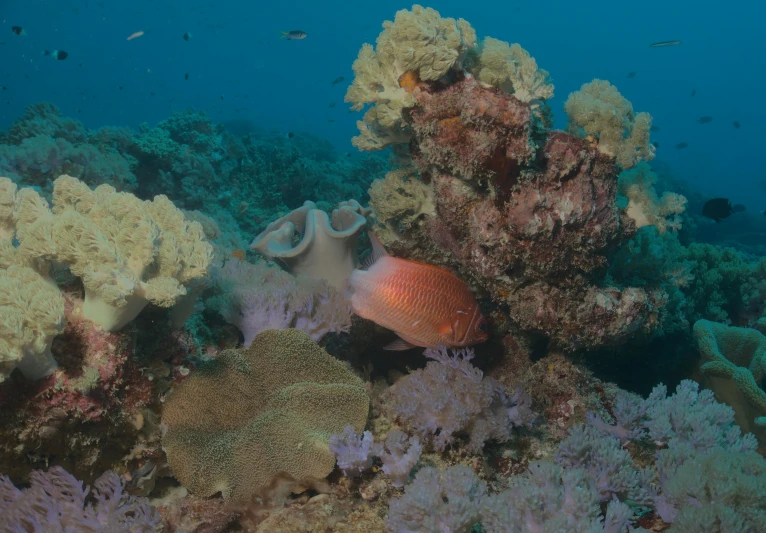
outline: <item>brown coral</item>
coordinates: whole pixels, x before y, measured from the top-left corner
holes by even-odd
[[[174,391],[164,406],[162,420],[168,428],[163,443],[170,464],[178,479],[194,494],[208,496],[220,491],[226,497],[239,501],[268,493],[273,482],[284,479],[298,483],[308,483],[325,477],[333,469],[335,460],[328,447],[329,435],[341,432],[346,425],[352,425],[357,432],[363,429],[367,419],[369,401],[363,382],[342,363],[334,359],[298,330],[269,330],[257,336],[247,350],[226,350],[213,363],[195,372]]]

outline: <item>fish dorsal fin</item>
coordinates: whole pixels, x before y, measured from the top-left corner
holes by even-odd
[[[378,260],[382,257],[389,255],[374,233],[368,231],[368,236],[371,242],[372,246],[372,254],[365,258],[363,262],[364,268],[368,268]]]
[[[407,341],[402,338],[397,338],[397,339],[388,344],[383,347],[384,350],[395,351],[402,351],[411,349],[416,347],[415,345]]]

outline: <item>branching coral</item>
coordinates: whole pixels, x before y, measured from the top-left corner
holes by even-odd
[[[627,169],[632,167],[642,160],[651,160],[654,156],[654,146],[650,144],[649,139],[652,117],[647,113],[634,113],[632,104],[620,94],[616,88],[607,81],[595,79],[591,82],[584,84],[579,91],[570,94],[565,104],[565,109],[569,119],[570,128],[576,132],[581,129],[586,135],[592,136],[597,140],[599,152],[616,159],[617,164]]]
[[[179,385],[166,402],[161,420],[168,428],[163,440],[169,463],[178,479],[193,493],[206,497],[220,491],[228,498],[243,500],[268,491],[271,483],[281,479],[309,483],[325,477],[335,466],[335,458],[328,448],[329,437],[351,424],[354,431],[362,431],[367,419],[369,399],[362,381],[345,365],[322,350],[302,332],[292,329],[267,331],[257,336],[247,350],[226,350],[208,366],[200,368]]]
[[[90,489],[57,465],[46,472],[36,471],[30,477],[30,486],[23,490],[16,489],[6,476],[0,475],[0,513],[2,517],[2,532],[32,532],[53,531],[87,533],[146,533],[163,531],[159,514],[146,498],[137,498],[126,493],[122,481],[117,474],[111,471],[104,473],[94,484],[95,490],[89,495]]]
[[[221,314],[226,321],[238,327],[243,334],[245,347],[249,346],[255,336],[265,330],[295,328],[305,332],[315,341],[320,341],[328,332],[348,332],[351,320],[349,307],[342,293],[326,281],[309,278],[303,275],[293,276],[276,267],[268,266],[264,263],[251,264],[233,258],[222,267],[214,271],[215,285],[222,293],[208,300],[208,306]]]
[[[386,21],[383,25],[384,31],[379,35],[375,48],[368,44],[363,46],[353,66],[355,78],[346,95],[345,101],[351,103],[354,110],[362,110],[367,103],[373,106],[366,112],[363,122],[358,122],[360,135],[353,139],[354,145],[363,150],[379,150],[391,144],[406,142],[409,138],[409,132],[402,115],[404,109],[416,104],[412,91],[419,82],[436,81],[451,71],[460,71],[466,54],[476,45],[476,33],[464,19],[443,18],[433,9],[414,5],[411,11],[405,10],[397,11],[394,22]]]
[[[251,243],[250,248],[259,252],[265,256],[283,262],[292,273],[303,274],[314,279],[324,279],[337,288],[343,288],[356,265],[356,244],[359,233],[366,224],[366,216],[369,211],[353,200],[340,204],[332,213],[331,217],[325,212],[317,208],[314,202],[306,201],[302,207],[295,210],[268,225]]]
[[[487,36],[483,41],[481,49],[477,62],[470,69],[482,84],[497,88],[506,93],[512,94],[518,99],[524,102],[549,99],[553,97],[554,86],[549,83],[549,75],[547,71],[538,68],[535,59],[517,43],[511,44]]]
[[[492,378],[484,377],[482,372],[469,363],[474,354],[471,349],[456,350],[450,355],[445,347],[426,350],[426,355],[436,360],[428,363],[425,369],[415,371],[397,381],[388,392],[391,413],[408,426],[425,442],[437,450],[443,450],[454,441],[458,434],[466,433],[470,436],[469,451],[480,452],[486,441],[495,440],[502,442],[509,440],[514,427],[530,424],[533,418],[527,397],[521,392],[509,396],[504,387]]]
[[[687,202],[686,198],[680,194],[669,192],[663,193],[662,197],[658,197],[653,187],[657,177],[647,162],[641,162],[632,169],[623,171],[620,175],[618,181],[618,193],[628,199],[627,214],[635,222],[637,229],[649,225],[654,225],[662,235],[668,230],[679,231],[682,223],[680,215],[685,211]]]
[[[19,250],[24,259],[54,261],[67,265],[73,274],[81,278],[85,289],[84,315],[110,332],[118,330],[133,319],[150,301],[163,307],[171,307],[187,291],[185,286],[205,276],[212,261],[212,247],[205,238],[200,223],[187,221],[181,212],[165,196],[158,196],[152,201],[142,201],[129,193],[118,193],[112,186],[102,185],[93,190],[78,180],[69,176],[62,176],[54,183],[53,210],[49,209],[46,201],[31,189],[21,189],[16,213]]]

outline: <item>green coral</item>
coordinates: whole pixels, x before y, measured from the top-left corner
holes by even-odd
[[[694,324],[694,334],[705,363],[701,366],[704,376],[724,379],[735,384],[737,389],[748,402],[757,415],[754,426],[765,432],[758,437],[766,437],[766,391],[759,386],[766,376],[766,337],[755,329],[734,327],[705,320],[700,320]],[[746,408],[735,401],[732,406],[740,414]],[[748,427],[750,425],[749,420],[744,422]],[[728,391],[722,390],[723,395]],[[718,389],[714,384],[714,391]]]
[[[615,159],[618,164],[624,168],[630,168],[643,160],[650,160],[654,158],[654,146],[650,144],[650,132],[652,117],[647,113],[635,113],[631,103],[619,93],[618,89],[607,81],[595,79],[591,82],[584,84],[579,91],[570,94],[565,104],[565,110],[568,116],[570,130],[581,131],[597,140],[599,151]]]

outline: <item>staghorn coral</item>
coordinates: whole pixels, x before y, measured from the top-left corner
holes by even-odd
[[[187,291],[186,287],[205,277],[213,258],[212,246],[206,241],[201,224],[187,221],[182,213],[164,196],[158,196],[152,201],[142,201],[129,193],[118,193],[112,186],[102,185],[93,190],[75,178],[61,175],[54,184],[53,209],[33,189],[21,189],[16,211],[19,252],[26,260],[54,261],[67,265],[73,274],[81,278],[85,289],[84,315],[108,331],[118,330],[133,319],[150,302],[163,307],[172,307]]]
[[[164,405],[161,421],[168,427],[162,443],[177,479],[194,494],[208,496],[220,491],[227,499],[246,500],[256,495],[267,496],[274,487],[269,485],[285,479],[294,483],[311,483],[323,478],[334,468],[335,458],[328,448],[329,436],[349,425],[360,432],[366,424],[369,400],[363,382],[342,363],[334,359],[297,329],[267,331],[257,336],[247,350],[226,350],[208,365],[197,370],[175,389]]]
[[[329,332],[348,332],[351,320],[349,307],[342,293],[326,281],[309,278],[303,275],[293,276],[276,267],[269,266],[264,263],[252,264],[233,258],[222,267],[214,270],[214,284],[222,293],[207,300],[208,307],[220,313],[226,321],[236,326],[243,334],[245,347],[249,346],[255,336],[268,329],[282,329],[295,328],[305,332],[317,343]]]
[[[565,110],[568,116],[570,129],[575,131],[582,130],[585,134],[595,138],[600,152],[616,160],[617,164],[626,169],[633,167],[642,160],[647,161],[654,158],[654,147],[649,141],[652,118],[648,113],[634,113],[632,104],[620,94],[616,88],[607,81],[595,79],[591,82],[584,84],[579,91],[570,94],[565,104]]]
[[[345,286],[350,275],[356,266],[356,244],[359,233],[366,224],[366,215],[370,212],[354,200],[340,204],[330,215],[318,208],[314,202],[306,201],[302,207],[295,210],[268,225],[251,243],[250,248],[259,252],[269,258],[277,260],[284,264],[288,270],[296,274],[302,274],[314,279],[324,279],[339,290]]]
[[[510,45],[506,42],[489,37],[482,41],[481,50],[477,60],[469,69],[483,85],[494,87],[517,98],[523,102],[529,102],[549,99],[553,97],[554,86],[550,83],[548,72],[542,69],[538,69],[535,59],[517,43]]]
[[[20,490],[12,485],[8,477],[0,475],[0,513],[2,517],[2,532],[34,532],[53,531],[87,533],[146,533],[163,531],[160,516],[146,498],[134,497],[124,492],[124,483],[115,472],[108,471],[95,481],[93,492],[61,467],[53,467],[46,472],[36,471],[30,475],[30,487]]]
[[[647,162],[641,162],[633,168],[620,173],[618,183],[618,193],[628,199],[627,214],[635,223],[637,229],[649,225],[654,225],[661,235],[668,230],[675,232],[680,231],[682,222],[680,216],[686,209],[687,199],[680,194],[669,192],[663,193],[662,197],[658,197],[653,187],[657,177]]]
[[[383,22],[384,29],[378,37],[375,48],[368,44],[364,44],[353,66],[355,77],[346,94],[345,101],[352,104],[352,110],[361,111],[365,105],[372,104],[364,116],[364,120],[357,123],[361,134],[353,139],[353,144],[363,150],[379,150],[391,144],[408,142],[410,134],[402,112],[416,103],[413,92],[418,83],[438,80],[451,72],[462,71],[462,63],[468,53],[476,44],[476,33],[464,19],[443,18],[433,9],[415,5],[410,10],[401,10],[396,13],[395,20]]]

